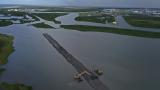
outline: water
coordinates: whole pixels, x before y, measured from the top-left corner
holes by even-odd
[[[21,19],[25,17],[17,16],[2,16],[1,14],[0,19],[14,19],[12,18],[17,19]]]
[[[131,36],[121,35],[108,33],[92,32],[83,32],[71,30],[59,29],[37,29],[31,26],[16,24],[18,25],[14,25],[0,28],[0,32],[8,34],[15,36],[14,45],[16,51],[9,56],[9,63],[5,66],[7,70],[4,73],[1,77],[0,80],[12,83],[22,83],[33,86],[33,90],[92,90],[86,82],[78,83],[73,80],[73,77],[76,72],[74,68],[68,63],[66,61],[48,42],[43,36],[42,33],[49,33],[55,39],[69,52],[74,56],[86,66],[91,69],[95,67],[99,67],[104,71],[104,75],[100,77],[101,81],[110,88],[110,90],[154,90],[159,90],[160,78],[159,66],[160,60],[159,54],[160,52],[160,39],[146,38]],[[63,17],[66,21],[64,22],[71,21],[68,23],[74,23],[69,19],[65,19],[63,15]]]
[[[56,33],[52,31],[47,32],[52,35],[57,40],[71,53],[76,57],[89,68],[96,67],[102,68],[104,70],[104,74],[101,78],[101,80],[113,90],[149,90],[154,88],[155,89],[159,88],[160,73],[158,72],[157,72],[159,68],[159,58],[160,48],[159,50],[160,40],[158,39],[140,38],[138,37],[130,36],[116,35],[114,34],[100,33],[82,32],[72,31],[68,32],[64,30],[64,32],[61,31],[61,36]]]
[[[4,28],[1,28],[1,32],[6,33],[8,33],[15,36],[14,46],[16,51],[9,57],[9,63],[4,67],[7,69],[1,77],[1,81],[4,81],[14,83],[22,83],[33,86],[33,90],[81,90],[83,89],[90,90],[90,88],[86,82],[78,83],[73,80],[73,75],[77,73],[76,72],[72,66],[66,62],[62,56],[55,50],[41,34],[38,30],[32,27],[29,27],[21,25],[16,25],[8,27]]]

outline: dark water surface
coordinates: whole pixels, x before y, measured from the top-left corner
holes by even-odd
[[[64,59],[48,42],[42,35],[43,32],[48,33],[62,45],[69,52],[90,69],[96,68],[96,67],[100,68],[104,71],[104,75],[100,77],[101,81],[105,83],[112,90],[159,90],[160,78],[160,74],[159,70],[160,66],[160,39],[145,38],[132,36],[121,35],[108,33],[88,32],[83,32],[70,30],[60,29],[37,29],[30,26],[22,25],[19,24],[0,28],[0,33],[4,33],[9,34],[14,36],[15,38],[14,42],[15,52],[10,55],[8,64],[5,66],[7,70],[4,73],[0,78],[0,80],[12,83],[22,83],[33,86],[33,90],[92,90],[86,82],[78,83],[73,80],[73,77],[76,73],[75,69],[68,63]]]

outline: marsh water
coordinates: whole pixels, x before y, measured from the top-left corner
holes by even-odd
[[[85,81],[79,83],[73,80],[73,76],[77,73],[75,69],[53,48],[43,36],[42,33],[49,33],[55,39],[69,52],[74,56],[81,62],[91,70],[95,68],[100,68],[104,71],[104,75],[100,76],[100,80],[107,86],[112,90],[156,90],[160,89],[159,85],[160,83],[160,74],[159,70],[160,66],[160,56],[159,58],[160,50],[160,39],[152,38],[146,38],[131,36],[114,34],[110,33],[90,32],[82,32],[74,30],[68,30],[60,28],[58,29],[41,29],[35,28],[31,26],[19,24],[15,24],[10,26],[0,28],[0,33],[3,33],[15,36],[14,43],[15,50],[9,57],[9,62],[4,66],[6,70],[0,78],[1,81],[12,83],[21,83],[32,86],[34,90],[93,90]],[[66,15],[56,18],[62,22],[62,24],[75,24],[71,16]],[[80,23],[87,24],[87,23],[80,22]]]

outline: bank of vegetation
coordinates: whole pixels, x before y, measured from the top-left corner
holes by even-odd
[[[7,63],[7,59],[10,54],[14,51],[13,42],[14,37],[12,36],[7,35],[3,34],[0,34],[0,64],[6,64]]]
[[[3,34],[0,34],[0,76],[5,70],[5,68],[1,67],[3,65],[7,63],[8,56],[14,51],[14,49],[12,45],[13,43],[13,38],[14,37]]]
[[[156,17],[143,15],[131,15],[127,16],[124,16],[124,19],[131,25],[138,27],[152,28],[160,28],[160,17]]]
[[[160,38],[160,33],[156,32],[143,31],[137,30],[122,29],[118,28],[104,27],[91,26],[83,25],[61,25],[61,27],[69,30],[77,30],[87,32],[87,31],[94,32],[102,32],[111,33],[123,35],[136,36],[140,37],[153,38]]]
[[[61,22],[56,20],[55,18],[59,17],[60,16],[66,15],[68,13],[35,13],[33,14],[39,17],[48,21],[52,21],[56,23],[56,24],[60,24]]]
[[[41,23],[32,24],[34,27],[39,28],[55,28],[51,26],[47,24],[46,24],[43,22]]]
[[[85,21],[90,22],[101,23],[105,24],[106,22],[110,23],[115,22],[115,20],[114,16],[108,15],[85,15],[81,16],[81,15],[75,18],[76,21]]]
[[[5,82],[1,82],[0,85],[0,89],[5,90],[32,90],[32,88],[33,87],[29,86],[22,84],[10,84]]]
[[[0,27],[8,26],[13,24],[14,23],[10,20],[0,20]]]

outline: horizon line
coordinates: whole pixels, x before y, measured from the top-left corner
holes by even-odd
[[[23,6],[31,6],[44,7],[80,7],[93,8],[139,8],[146,9],[144,8],[148,9],[146,8],[150,9],[149,8],[153,9],[151,8],[156,9],[160,9],[160,8],[156,7],[135,7],[131,6],[133,7],[121,6],[85,6],[71,5],[44,5],[30,4],[12,4],[2,3],[1,5],[0,3],[0,7],[2,5],[10,5]]]

